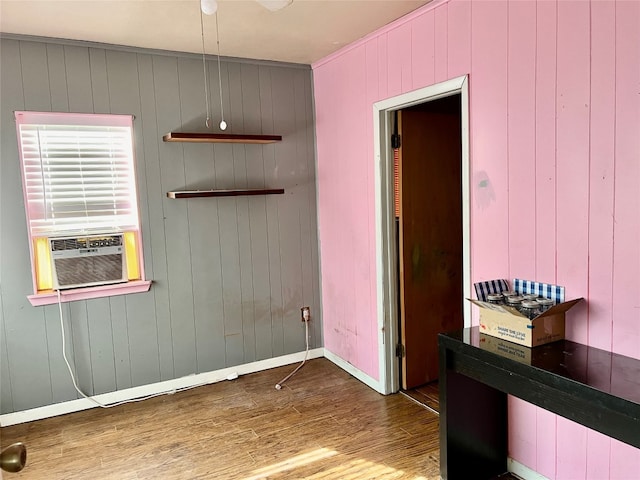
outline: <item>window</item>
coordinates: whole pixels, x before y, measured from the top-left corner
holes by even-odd
[[[115,235],[122,239],[123,261],[123,274],[119,285],[101,285],[101,280],[86,283],[94,285],[90,288],[76,289],[63,292],[67,300],[125,293],[129,284],[129,291],[147,290],[150,282],[144,282],[133,151],[133,118],[129,115],[107,115],[27,112],[15,112],[22,173],[25,205],[30,243],[34,289],[33,304],[51,303],[47,298],[57,296],[53,290],[57,278],[50,245],[53,239],[72,238],[75,245],[84,245],[84,239],[98,239],[104,236],[112,242]],[[85,270],[89,267],[86,262],[77,266]]]

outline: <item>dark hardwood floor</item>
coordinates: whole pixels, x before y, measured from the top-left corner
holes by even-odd
[[[381,396],[325,359],[309,361],[279,392],[274,387],[294,366],[283,367],[242,377],[238,379],[109,409],[96,409],[0,429],[3,446],[22,439],[28,446],[28,460],[26,468],[18,474],[7,474],[7,479],[51,480],[242,479],[397,479],[430,480],[438,478],[438,416],[402,395]]]
[[[438,382],[437,381],[409,390],[405,390],[402,392],[416,401],[437,412],[439,412],[439,395]]]

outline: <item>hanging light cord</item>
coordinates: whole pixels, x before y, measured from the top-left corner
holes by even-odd
[[[220,45],[219,36],[218,15],[217,11],[215,15],[216,21],[216,30],[217,52],[218,73],[219,85],[219,92],[221,112],[221,123],[220,125],[222,130],[226,129],[226,123],[224,120],[223,99],[222,94],[221,71],[220,62]]]
[[[206,72],[205,51],[204,29],[203,22],[203,13],[201,7],[200,10],[201,35],[202,39],[202,61],[203,65],[204,87],[205,91],[206,111],[206,119],[205,124],[208,129],[211,123],[210,120],[209,94],[208,83],[208,77]],[[217,14],[216,17],[217,20]]]

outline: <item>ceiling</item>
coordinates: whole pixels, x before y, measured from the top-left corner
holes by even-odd
[[[293,0],[292,4],[278,12],[271,12],[253,0],[218,0],[218,19],[220,30],[220,56],[310,64],[425,4],[431,0]],[[68,39],[202,54],[202,37],[200,25],[200,0],[0,0],[0,32]],[[205,53],[216,54],[216,17],[204,15]]]

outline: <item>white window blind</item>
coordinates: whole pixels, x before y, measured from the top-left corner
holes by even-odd
[[[48,236],[121,230],[138,230],[138,220],[133,159],[132,119],[130,115],[63,114],[28,112],[16,112],[19,145],[22,162],[25,196],[31,236]]]

